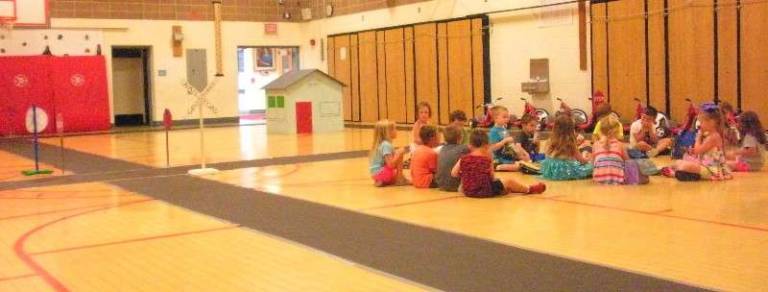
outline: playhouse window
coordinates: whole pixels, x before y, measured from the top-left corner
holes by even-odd
[[[284,105],[285,101],[284,96],[268,96],[268,108],[284,108],[285,104]]]

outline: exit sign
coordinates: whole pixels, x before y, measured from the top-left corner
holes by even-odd
[[[268,35],[276,35],[278,30],[278,24],[276,23],[265,23],[264,26],[264,33]]]

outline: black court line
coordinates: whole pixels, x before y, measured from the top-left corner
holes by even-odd
[[[162,177],[146,177],[109,182],[128,191],[149,196],[190,210],[208,215],[308,246],[362,265],[438,289],[454,291],[516,291],[525,290],[550,291],[639,290],[668,291],[697,291],[702,289],[662,279],[530,251],[481,239],[414,225],[334,207],[185,175]],[[79,157],[89,160],[82,162],[89,165],[97,164],[101,169],[126,167],[126,162],[80,152]],[[81,161],[70,161],[69,165]]]

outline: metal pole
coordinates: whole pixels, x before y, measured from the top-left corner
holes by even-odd
[[[205,169],[206,167],[206,162],[204,146],[204,136],[203,105],[203,101],[201,97],[198,101],[199,105],[199,116],[200,138],[200,150],[202,165],[201,169]]]
[[[169,131],[167,127],[165,128],[165,132],[166,158],[166,168],[168,168],[170,167],[170,163],[169,146]]]
[[[64,140],[62,131],[59,131],[60,149],[59,153],[60,163],[60,169],[62,174],[64,174],[65,170],[64,165],[64,154],[63,156],[64,148]]]
[[[33,124],[33,141],[34,145],[35,163],[35,171],[39,173],[39,151],[37,121],[37,107],[33,105],[32,109],[33,117],[32,116]]]

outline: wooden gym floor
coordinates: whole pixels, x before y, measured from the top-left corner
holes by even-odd
[[[545,195],[504,197],[484,200],[464,198],[458,194],[404,187],[374,188],[367,174],[366,150],[370,147],[371,129],[347,129],[342,133],[298,136],[266,134],[264,126],[214,128],[207,131],[208,160],[224,170],[218,175],[198,179],[184,175],[184,171],[199,160],[196,130],[182,130],[171,132],[171,168],[165,170],[164,132],[147,132],[67,137],[63,154],[65,172],[59,171],[58,139],[43,139],[44,167],[58,170],[51,178],[22,178],[19,171],[33,167],[26,141],[0,140],[0,282],[0,291],[79,291],[138,290],[149,291],[354,290],[358,291],[532,289],[586,290],[619,288],[641,290],[682,290],[696,288],[741,291],[762,290],[768,275],[768,192],[764,192],[766,174],[740,174],[731,182],[684,183],[655,176],[648,186],[604,187],[587,181],[550,183]],[[500,174],[532,183],[539,178],[512,173]],[[395,144],[405,146],[408,132],[402,132]],[[658,164],[670,163],[668,158],[660,158]]]

